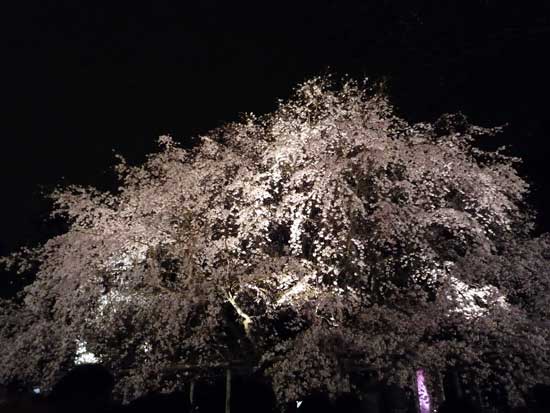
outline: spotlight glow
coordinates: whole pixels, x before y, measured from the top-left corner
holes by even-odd
[[[416,370],[416,376],[418,397],[419,403],[420,413],[430,413],[430,399],[428,391],[426,386],[425,379],[425,374],[423,369]]]

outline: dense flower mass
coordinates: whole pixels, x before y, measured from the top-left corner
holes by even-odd
[[[386,99],[350,81],[336,89],[327,78],[302,83],[294,98],[266,117],[246,116],[243,121],[212,131],[192,150],[183,150],[168,135],[158,139],[162,149],[140,166],[128,166],[122,157],[117,167],[121,185],[116,193],[103,193],[92,188],[71,186],[54,192],[55,214],[67,217],[71,229],[35,250],[5,259],[10,266],[38,262],[36,281],[26,288],[22,304],[5,303],[0,314],[0,380],[18,378],[47,387],[84,352],[116,373],[118,392],[128,400],[150,390],[170,390],[222,363],[244,363],[265,372],[280,400],[295,400],[318,390],[333,395],[353,389],[352,371],[367,368],[378,372],[379,378],[404,384],[412,380],[416,370],[437,371],[453,365],[472,372],[488,386],[505,386],[512,400],[519,400],[532,383],[549,381],[549,334],[550,272],[550,239],[545,235],[532,239],[533,213],[524,202],[529,187],[513,168],[518,159],[496,152],[477,150],[474,139],[499,131],[471,126],[461,116],[444,116],[435,124],[410,124],[395,116]]]

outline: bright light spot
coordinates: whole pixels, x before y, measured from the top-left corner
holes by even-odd
[[[34,389],[33,387],[33,393],[38,394],[40,394],[41,391],[39,387],[35,387]]]
[[[75,358],[74,362],[78,365],[83,364],[95,364],[99,362],[98,358],[92,353],[87,351],[86,346],[86,342],[77,339],[77,349]]]
[[[419,404],[420,409],[420,413],[430,413],[430,399],[428,391],[426,387],[424,369],[420,369],[416,371],[417,388]]]
[[[302,402],[301,399],[300,401],[296,401],[297,408],[299,408],[301,406]]]
[[[150,343],[146,342],[140,346],[141,350],[145,353],[147,353],[151,351],[152,349],[152,347]]]
[[[498,292],[497,288],[493,286],[475,287],[471,286],[456,278],[451,276],[451,286],[454,290],[454,294],[449,294],[447,298],[454,300],[458,308],[452,311],[461,313],[468,318],[484,315],[489,311],[490,305],[496,304],[502,308],[508,308],[509,306],[504,296]]]

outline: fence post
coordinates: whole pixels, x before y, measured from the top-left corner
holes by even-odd
[[[231,371],[228,367],[228,369],[226,369],[226,384],[225,405],[225,413],[230,413],[230,407],[231,387]]]
[[[195,381],[193,380],[191,380],[189,388],[189,396],[190,410],[193,411],[195,406],[194,405],[194,391]]]

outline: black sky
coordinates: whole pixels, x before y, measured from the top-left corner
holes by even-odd
[[[47,204],[40,200],[40,187],[50,188],[59,182],[89,184],[107,187],[112,176],[107,172],[114,161],[112,149],[136,163],[152,150],[157,136],[166,133],[189,145],[191,137],[239,117],[242,112],[264,113],[275,108],[278,99],[285,99],[299,81],[328,71],[358,77],[387,78],[391,96],[403,116],[412,120],[432,120],[444,112],[463,110],[473,121],[486,126],[510,122],[510,128],[496,145],[511,144],[513,153],[526,159],[522,172],[537,188],[533,201],[541,212],[539,230],[550,231],[550,188],[547,164],[550,158],[548,104],[550,88],[548,54],[550,43],[550,4],[544,1],[505,2],[488,0],[470,1],[293,1],[220,1],[177,2],[21,1],[5,6],[0,13],[3,73],[1,84],[2,119],[0,126],[2,209],[0,216],[0,255],[18,246],[42,241],[56,231],[55,225],[41,223],[47,212]]]

